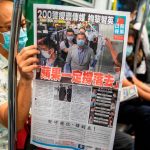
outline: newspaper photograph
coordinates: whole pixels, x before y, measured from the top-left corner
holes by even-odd
[[[36,44],[40,53],[37,57],[39,58],[39,68],[35,73],[35,78],[33,84],[32,109],[31,142],[34,145],[43,148],[53,150],[112,150],[114,140],[121,90],[122,86],[121,82],[123,78],[123,71],[125,63],[125,57],[127,41],[127,37],[129,22],[129,13],[110,11],[102,11],[94,9],[77,7],[64,6],[44,4],[34,4],[34,44]]]

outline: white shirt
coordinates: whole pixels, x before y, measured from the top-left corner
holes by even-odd
[[[2,105],[7,102],[8,98],[7,96],[8,94],[8,78],[7,80],[8,76],[8,62],[0,53],[0,105]],[[8,148],[8,130],[5,128],[0,124],[0,150],[7,150]]]

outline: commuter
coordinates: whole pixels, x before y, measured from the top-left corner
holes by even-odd
[[[33,72],[32,71],[37,68],[39,67],[33,63],[38,63],[38,59],[33,57],[34,55],[39,54],[39,52],[36,48],[36,46],[31,45],[33,46],[26,47],[24,48],[25,45],[27,40],[26,25],[26,21],[24,17],[22,17],[21,25],[18,48],[19,48],[20,54],[19,52],[16,58],[20,74],[20,78],[18,86],[17,101],[17,109],[18,107],[17,116],[17,129],[19,130],[23,128],[25,122],[28,117],[31,101],[31,85],[33,76]],[[0,85],[0,124],[1,122],[0,129],[0,149],[7,149],[8,145],[8,132],[4,126],[7,127],[8,125],[8,106],[7,97],[8,87],[7,83],[8,73],[8,57],[10,40],[11,18],[12,17],[13,3],[10,1],[4,0],[6,1],[2,0],[0,2],[0,33]]]
[[[135,132],[135,150],[140,150],[149,149],[150,145],[148,141],[149,133],[150,135],[150,130],[148,126],[147,125],[149,124],[150,120],[149,118],[150,114],[150,87],[138,79],[137,78],[133,73],[128,65],[126,63],[125,72],[125,76],[126,76],[123,81],[123,86],[125,86],[136,85],[139,97],[128,101],[121,102],[118,117],[118,123],[123,123],[129,125],[133,125],[133,128]],[[130,29],[128,38],[127,55],[127,61],[131,54],[132,56],[132,51],[134,51],[133,45],[135,44],[135,38],[133,32],[132,33]]]
[[[141,22],[136,22],[136,21],[138,14],[138,10],[137,12],[138,8],[138,4],[136,0],[119,0],[118,3],[122,5],[118,5],[118,6],[122,6],[117,9],[121,11],[126,11],[130,12],[130,23],[132,24],[133,28],[139,31],[141,27]],[[149,84],[150,80],[150,48],[148,34],[146,27],[146,26],[145,24],[142,31],[141,40],[143,46],[143,50],[145,57],[145,61],[144,59],[141,66],[142,68],[144,63],[147,64],[146,67],[146,77],[144,77],[147,83],[148,82]],[[144,68],[140,69],[140,72],[142,69]],[[139,72],[139,70],[136,71]]]

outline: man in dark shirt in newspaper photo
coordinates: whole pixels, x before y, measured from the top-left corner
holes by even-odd
[[[40,62],[39,64],[43,66],[55,67],[59,65],[58,63],[59,63],[57,55],[57,47],[53,40],[49,39],[46,37],[43,41],[39,42],[39,49],[41,53],[40,54],[38,57],[40,58]]]
[[[83,33],[78,33],[77,36],[77,44],[73,46],[70,48],[66,59],[66,63],[64,67],[64,72],[68,72],[67,73],[72,71],[73,70],[89,70],[90,66],[94,59],[94,55],[93,50],[89,47],[87,46],[87,42],[86,35]]]
[[[55,67],[59,67],[63,68],[63,62],[65,62],[61,59],[59,59],[58,54],[57,56],[58,50],[57,46],[53,40],[49,38],[49,36],[42,38],[38,41],[38,48],[40,52],[40,53],[37,57],[39,58],[40,62],[38,64],[41,66]],[[40,69],[38,69],[37,72],[36,78],[40,78]]]

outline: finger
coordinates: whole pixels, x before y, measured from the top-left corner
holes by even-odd
[[[39,59],[35,57],[32,57],[26,60],[21,63],[20,62],[19,68],[21,68],[31,65],[35,63],[38,63],[39,61]]]
[[[31,49],[26,51],[20,56],[22,60],[25,60],[32,56],[39,54],[40,54],[40,51],[36,49]]]
[[[37,49],[37,46],[33,45],[27,47],[25,47],[21,50],[19,54],[21,55],[26,51],[33,49]]]
[[[21,62],[21,63],[18,64],[18,66],[22,71],[23,67],[24,67],[32,65],[38,63],[39,61],[37,58],[33,57],[34,58],[30,58],[26,60]]]
[[[39,67],[38,65],[31,65],[29,66],[23,67],[22,72],[27,73],[29,73],[36,69],[40,68]]]

